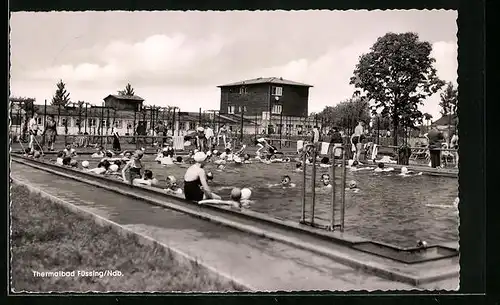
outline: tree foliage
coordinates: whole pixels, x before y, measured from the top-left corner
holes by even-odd
[[[354,75],[349,82],[359,88],[367,99],[373,102],[372,113],[376,113],[376,109],[382,109],[381,114],[391,118],[394,137],[394,145],[397,145],[397,131],[399,127],[415,127],[422,119],[422,114],[418,108],[426,98],[437,92],[445,83],[436,76],[436,70],[434,66],[435,59],[430,56],[432,49],[431,43],[420,41],[418,35],[414,33],[404,33],[400,34],[389,33],[379,38],[371,48],[369,53],[363,54],[355,68]]]
[[[452,116],[456,115],[457,111],[458,99],[458,91],[451,82],[449,82],[444,90],[440,95],[441,101],[439,104],[441,107],[440,113],[443,115],[452,115]]]
[[[360,121],[367,123],[370,121],[369,104],[365,98],[355,96],[334,106],[326,106],[321,112],[317,114],[319,119],[326,125],[333,126],[343,129],[351,130]]]
[[[428,113],[424,113],[423,116],[423,120],[427,121],[427,124],[430,125],[430,121],[431,121],[433,117],[432,115]]]
[[[135,94],[134,90],[130,83],[127,83],[127,84],[124,90],[119,90],[118,93],[119,95],[126,96],[134,96]]]
[[[51,104],[56,106],[60,105],[61,106],[66,106],[71,102],[70,97],[69,99],[70,94],[66,89],[66,84],[61,80],[56,84],[57,88],[56,91],[52,99]]]

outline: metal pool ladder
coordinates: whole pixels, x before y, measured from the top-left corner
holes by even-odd
[[[338,227],[342,233],[344,230],[345,208],[346,169],[346,157],[345,148],[343,145],[334,147],[331,151],[330,158],[332,161],[332,165],[330,169],[330,179],[332,187],[331,198],[331,217],[329,225],[323,226],[315,223],[315,207],[316,169],[317,147],[313,144],[308,144],[304,146],[304,152],[302,160],[303,164],[302,205],[302,207],[300,223],[302,224],[333,231]],[[335,220],[336,194],[335,174],[336,170],[335,152],[340,149],[342,157],[341,162],[341,189],[340,212],[340,223],[336,225]],[[307,179],[306,175],[307,167],[307,150],[312,146],[311,156],[314,161],[312,164],[311,185],[312,192],[311,197],[311,217],[309,221],[305,219],[306,199],[306,183]]]

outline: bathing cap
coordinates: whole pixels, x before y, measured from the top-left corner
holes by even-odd
[[[245,154],[244,156],[244,160],[246,161],[250,159],[250,155],[249,154]]]
[[[408,171],[407,167],[402,166],[404,167],[401,168],[401,173],[405,174],[405,173],[409,172]]]
[[[89,162],[87,161],[82,161],[82,167],[84,168],[88,168],[89,164]]]
[[[357,182],[355,180],[351,180],[349,183],[349,187],[352,188],[356,188],[357,186]]]
[[[240,189],[238,188],[233,188],[231,192],[231,199],[236,200],[234,201],[239,201],[241,198],[242,194]]]
[[[213,155],[212,154],[212,152],[211,151],[207,151],[206,155],[209,156]]]
[[[201,152],[196,152],[193,157],[193,158],[195,161],[196,162],[201,162],[205,161],[207,156],[206,155],[205,153]]]
[[[118,165],[114,164],[112,164],[112,166],[111,164],[109,168],[112,172],[116,172],[118,169],[119,168]]]
[[[248,188],[244,188],[242,189],[241,190],[241,199],[244,200],[249,200],[251,196],[252,193],[250,189]]]
[[[145,152],[143,151],[147,150],[143,147],[141,147],[141,151]]]
[[[213,180],[214,177],[212,172],[208,172],[207,171],[206,176],[208,180]]]
[[[218,152],[218,150],[213,150],[213,154],[215,154],[215,156]]]
[[[168,181],[169,179],[171,183],[176,183],[176,178],[173,176],[171,175],[167,177]]]
[[[78,163],[77,160],[71,160],[70,163],[71,166],[73,167],[77,166]]]

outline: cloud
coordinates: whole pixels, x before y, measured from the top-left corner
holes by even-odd
[[[435,67],[436,67],[438,76],[445,81],[449,81],[457,84],[458,54],[458,46],[456,42],[441,41],[435,42],[432,46],[431,56],[436,59]]]
[[[222,40],[216,36],[210,36],[204,39],[192,40],[181,34],[174,34],[170,36],[164,35],[157,35],[149,36],[145,40],[135,43],[129,43],[122,41],[114,41],[102,48],[92,49],[96,57],[95,63],[89,62],[72,65],[62,65],[39,70],[29,73],[29,77],[36,80],[49,80],[62,79],[67,82],[76,83],[100,82],[113,83],[136,79],[140,82],[142,80],[170,81],[175,82],[184,81],[205,67],[210,69],[210,60],[218,55],[223,45]]]

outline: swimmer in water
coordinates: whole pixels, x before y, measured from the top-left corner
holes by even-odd
[[[324,184],[322,186],[327,188],[331,188],[332,186],[331,182],[330,181],[330,175],[328,174],[322,174],[321,178],[321,182]]]
[[[422,175],[422,172],[416,173],[418,174],[413,174],[413,172],[409,170],[408,169],[407,167],[403,166],[401,169],[401,171],[399,175],[402,176],[407,177],[405,176],[416,175]]]
[[[206,154],[202,152],[197,152],[193,157],[195,164],[191,165],[187,170],[184,176],[184,192],[186,200],[195,201],[199,201],[203,200],[204,194],[207,198],[216,199],[220,199],[220,196],[212,192],[207,182],[207,176],[203,166],[206,161]]]
[[[96,174],[102,174],[106,173],[111,165],[109,161],[105,160],[101,162],[99,162],[99,163],[96,168],[95,168],[88,170],[88,172]]]
[[[380,162],[377,164],[377,168],[374,169],[374,172],[387,172],[394,171],[394,167],[393,169],[392,167],[386,168],[384,163]]]
[[[95,149],[98,150],[93,154],[90,156],[93,158],[101,158],[105,157],[105,151],[104,147],[100,146],[99,147]]]
[[[350,190],[354,192],[355,193],[359,192],[359,189],[356,181],[355,180],[351,180],[348,184],[348,188],[347,186],[346,190]]]
[[[248,207],[253,201],[250,200],[252,193],[251,189],[247,188],[242,188],[241,191],[241,198],[240,202],[241,202],[243,207]]]
[[[173,176],[171,175],[167,177],[166,182],[166,188],[163,190],[170,194],[178,196],[179,196],[183,195],[183,191],[182,189],[178,187],[176,178]]]
[[[295,171],[300,172],[304,171],[303,170],[302,167],[302,163],[298,162],[296,163],[296,167]]]
[[[331,165],[329,163],[329,158],[327,157],[323,157],[320,162],[320,167],[330,167]]]
[[[243,159],[244,161],[242,162],[246,164],[250,164],[253,162],[251,161],[250,160],[250,155],[248,154],[244,154]]]
[[[240,189],[238,188],[233,188],[230,195],[230,200],[214,199],[207,199],[198,201],[199,204],[201,204],[224,205],[237,208],[241,208],[242,206],[241,197],[242,199],[242,193]]]
[[[153,178],[153,172],[150,170],[144,170],[144,174],[143,174],[142,178],[135,178],[133,181],[133,185],[144,185],[149,186],[156,185],[158,184],[158,180],[155,178]]]
[[[291,182],[291,180],[290,176],[286,175],[284,177],[283,175],[281,182],[281,186],[285,188],[286,187],[293,187],[297,186],[295,184]]]

